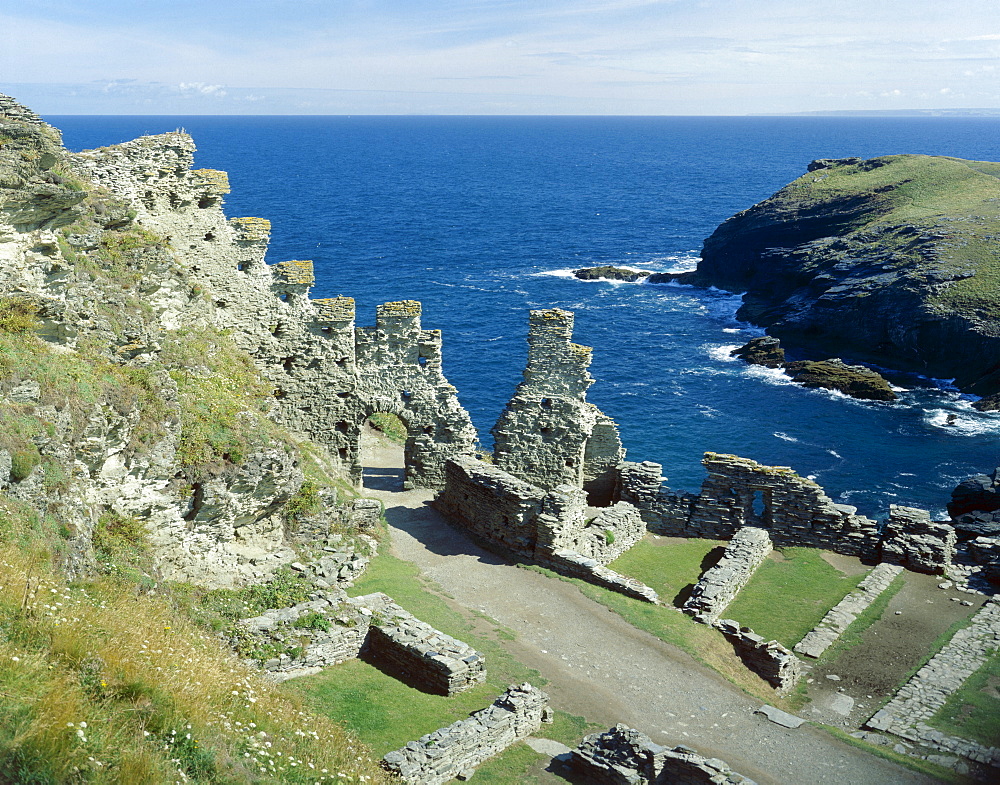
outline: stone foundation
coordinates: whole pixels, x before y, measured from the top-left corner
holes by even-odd
[[[512,686],[490,706],[460,721],[410,742],[401,749],[388,753],[383,759],[383,766],[411,785],[440,785],[458,777],[467,779],[478,765],[538,730],[543,722],[551,722],[551,711],[548,707],[548,695],[526,683],[519,686]]]
[[[974,616],[969,626],[955,633],[950,642],[912,677],[886,705],[868,720],[865,727],[889,732],[918,743],[938,748],[1000,769],[1000,749],[981,745],[964,739],[949,736],[926,724],[943,706],[948,698],[1000,647],[1000,602],[992,597]]]
[[[716,565],[705,572],[693,589],[690,598],[684,603],[683,611],[704,623],[712,624],[732,601],[772,550],[772,544],[767,532],[758,528],[748,526],[738,530],[726,547],[723,557]]]
[[[767,641],[748,627],[744,627],[732,620],[719,620],[712,625],[721,632],[734,647],[737,654],[748,668],[759,675],[780,693],[785,693],[797,684],[803,673],[803,664],[792,652],[776,641]]]
[[[855,590],[850,593],[825,615],[819,624],[802,639],[794,648],[795,652],[813,658],[819,658],[843,633],[857,617],[873,603],[902,571],[902,567],[883,563],[875,567],[870,574],[861,581]]]
[[[656,592],[643,584],[613,571],[604,566],[637,542],[644,535],[644,526],[638,511],[630,504],[620,502],[587,520],[586,491],[566,484],[547,491],[520,480],[495,466],[470,458],[460,457],[446,462],[445,486],[435,499],[435,506],[449,518],[492,546],[516,558],[524,558],[570,576],[577,577],[650,602],[657,602]]]
[[[568,766],[582,779],[576,780],[592,785],[755,785],[754,781],[733,772],[723,760],[706,758],[689,747],[679,746],[669,749],[655,743],[645,734],[620,724],[604,733],[588,735],[572,754]]]

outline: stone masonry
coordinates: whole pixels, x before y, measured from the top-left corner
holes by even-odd
[[[573,780],[595,785],[754,785],[753,781],[732,771],[724,761],[703,757],[691,748],[680,746],[669,749],[653,742],[646,734],[620,724],[606,732],[587,735],[572,754],[568,765],[579,778]]]
[[[529,352],[524,377],[493,429],[495,441],[494,460],[497,467],[525,481],[546,489],[566,485],[587,490],[591,504],[602,505],[610,501],[615,489],[618,466],[625,454],[615,423],[586,400],[586,391],[594,381],[588,371],[592,358],[592,349],[571,342],[574,318],[571,312],[557,309],[531,311],[528,336]]]
[[[881,552],[883,561],[901,565],[914,571],[940,575],[951,563],[955,552],[956,532],[950,524],[931,521],[929,513],[920,509],[895,505],[891,505],[889,520],[883,531],[882,548]]]
[[[490,706],[473,714],[467,720],[461,720],[408,743],[401,749],[386,754],[383,759],[384,768],[396,774],[405,782],[414,785],[440,785],[458,777],[468,779],[478,765],[538,730],[543,722],[552,722],[552,713],[548,706],[548,695],[526,683],[519,686],[512,686]]]
[[[704,623],[712,624],[732,601],[772,550],[772,544],[767,531],[746,525],[738,531],[727,545],[721,560],[702,575],[683,607],[683,611]]]
[[[882,594],[902,571],[900,566],[883,563],[878,565],[860,582],[855,590],[851,592],[824,616],[820,623],[793,647],[795,652],[813,658],[818,658],[837,640],[856,618]]]
[[[774,687],[777,692],[785,693],[797,684],[803,673],[803,664],[794,654],[775,640],[767,641],[748,627],[741,626],[738,622],[726,619],[715,622],[713,626],[721,632],[733,646],[737,654],[748,668],[759,675]]]
[[[548,491],[517,478],[497,467],[472,458],[460,457],[447,461],[445,486],[433,503],[441,512],[479,538],[505,553],[530,560],[565,574],[592,582],[649,602],[659,601],[655,591],[639,582],[621,575],[604,566],[640,540],[645,530],[639,513],[632,505],[621,502],[602,510],[592,518],[587,518],[586,491],[569,485],[562,485]]]
[[[486,677],[485,657],[466,644],[440,632],[416,618],[384,594],[377,593],[349,599],[343,591],[318,591],[310,600],[291,607],[268,610],[259,616],[240,621],[245,632],[259,647],[268,646],[286,651],[262,663],[265,670],[280,679],[313,673],[320,668],[363,657],[408,684],[429,693],[452,695],[481,683]]]
[[[981,745],[964,739],[948,736],[928,724],[952,694],[1000,648],[1000,602],[994,596],[975,614],[969,625],[955,633],[950,642],[913,676],[888,703],[868,720],[866,727],[876,730],[886,731],[918,743],[944,750],[1000,769],[1000,749]]]
[[[201,284],[202,292],[156,292],[150,298],[165,328],[196,327],[198,317],[213,321],[218,327],[233,328],[233,337],[253,358],[262,375],[273,385],[278,420],[324,445],[341,468],[360,483],[360,433],[366,418],[379,411],[398,415],[407,426],[406,479],[411,486],[441,487],[444,461],[448,456],[474,453],[477,437],[469,417],[441,370],[441,332],[421,329],[421,304],[410,301],[383,304],[377,310],[375,327],[355,328],[355,301],[346,297],[313,300],[308,296],[314,281],[311,261],[293,260],[270,265],[265,262],[271,224],[260,218],[226,218],[221,207],[229,188],[226,173],[213,170],[192,170],[194,143],[188,135],[174,132],[75,155],[76,170],[130,202],[142,225],[168,238],[176,258]],[[198,315],[189,305],[203,298],[215,305]]]

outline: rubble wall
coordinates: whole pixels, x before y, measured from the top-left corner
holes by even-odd
[[[551,721],[551,711],[548,707],[548,695],[526,683],[519,686],[512,686],[490,706],[448,726],[410,742],[405,746],[384,756],[382,765],[406,782],[415,785],[440,785],[458,777],[466,780],[478,765],[538,730],[543,722]]]
[[[767,531],[756,527],[746,526],[736,532],[726,547],[724,555],[716,565],[706,570],[694,587],[688,600],[684,603],[683,611],[693,616],[699,621],[710,624],[714,622],[751,578],[756,570],[772,550],[772,544]]]
[[[680,745],[670,749],[655,743],[645,734],[620,724],[606,732],[587,735],[571,755],[569,766],[587,785],[756,785],[753,781],[735,772],[722,760],[704,757],[691,748]]]
[[[733,646],[737,654],[748,668],[759,675],[780,693],[785,693],[797,684],[803,673],[803,664],[794,654],[775,640],[767,641],[748,627],[741,626],[738,622],[726,619],[715,622],[713,626],[721,632]]]
[[[932,574],[942,574],[947,566],[951,564],[957,539],[955,530],[950,524],[931,521],[929,513],[920,509],[895,505],[891,505],[889,519],[882,533],[881,554],[883,561],[902,566],[914,571]]]

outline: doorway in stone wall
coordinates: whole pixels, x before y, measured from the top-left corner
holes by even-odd
[[[382,491],[402,491],[405,472],[404,447],[407,437],[407,426],[397,415],[385,412],[375,412],[367,419],[362,427],[360,449],[360,462],[362,467],[362,484],[364,489]]]

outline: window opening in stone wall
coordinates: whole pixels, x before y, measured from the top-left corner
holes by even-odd
[[[408,401],[412,396],[412,392],[408,390],[404,390],[400,392],[401,400]]]
[[[547,398],[542,398],[540,402],[540,405],[544,408],[551,408],[551,399]]]
[[[279,299],[284,302],[287,302],[289,299],[289,294],[286,292],[284,292],[279,295]]]
[[[771,516],[770,491],[763,489],[752,489],[749,501],[749,511],[751,518],[751,523],[758,526],[770,526],[771,522]]]
[[[205,234],[203,239],[206,241],[211,241],[215,240],[215,236],[213,232],[210,231]]]
[[[290,357],[285,357],[282,363],[283,368],[287,371],[292,369],[294,362],[294,358]]]
[[[427,358],[422,356],[418,358],[418,363],[421,367],[426,366],[427,362]]]
[[[246,268],[246,263],[241,262],[237,264],[237,270],[240,271],[244,271]]]

